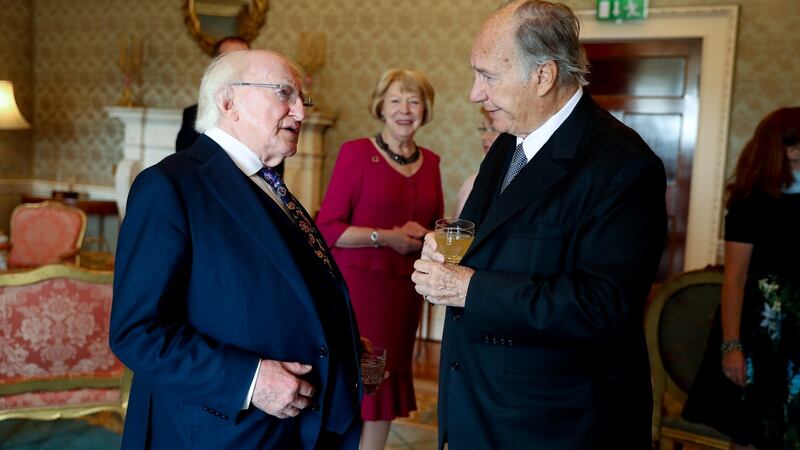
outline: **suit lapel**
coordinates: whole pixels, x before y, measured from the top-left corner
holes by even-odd
[[[207,145],[216,147],[216,151],[204,152],[208,158],[196,172],[214,196],[241,228],[252,238],[256,245],[292,285],[302,299],[306,299],[309,306],[314,307],[304,279],[279,231],[265,210],[255,191],[248,185],[251,181],[247,179],[223,150],[213,141]]]
[[[541,199],[551,188],[567,175],[577,152],[582,135],[596,108],[595,104],[586,91],[571,114],[542,148],[520,172],[500,196],[499,187],[507,171],[516,142],[513,136],[505,135],[495,143],[490,154],[494,153],[496,145],[502,145],[504,151],[494,156],[481,167],[481,172],[487,171],[486,177],[479,174],[475,188],[477,198],[473,203],[472,195],[467,203],[470,209],[466,205],[464,217],[476,223],[477,234],[465,257],[474,252],[486,238],[518,212],[531,203]]]

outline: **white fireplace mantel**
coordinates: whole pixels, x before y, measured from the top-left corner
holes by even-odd
[[[181,124],[182,116],[181,110],[143,107],[120,107],[114,106],[104,108],[109,116],[121,120],[124,126],[123,157],[117,164],[115,178],[115,195],[120,217],[124,217],[127,198],[131,184],[140,171],[154,164],[175,151],[175,140]],[[328,128],[335,123],[337,116],[314,110],[303,123],[296,156],[285,160],[285,177],[287,186],[311,213],[318,210],[322,194],[322,171],[324,156],[323,137]]]
[[[124,217],[127,198],[131,184],[141,170],[157,163],[166,156],[175,151],[175,139],[181,123],[182,115],[180,110],[139,107],[114,107],[105,107],[108,116],[121,120],[124,126],[123,147],[123,159],[117,163],[115,175],[115,187],[116,199],[120,218]]]

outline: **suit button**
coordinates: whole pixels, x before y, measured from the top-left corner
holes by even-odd
[[[455,361],[451,363],[451,369],[454,371],[459,370],[461,366],[461,364],[457,361]]]
[[[320,410],[320,405],[317,403],[315,403],[310,406],[311,411],[313,411],[315,412]]]
[[[327,347],[323,346],[324,347],[320,347],[319,352],[319,356],[323,358],[327,357],[329,353],[329,351]]]

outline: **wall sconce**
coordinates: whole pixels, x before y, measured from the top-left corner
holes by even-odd
[[[13,130],[30,128],[30,124],[22,115],[17,106],[14,95],[12,82],[0,80],[0,130]]]

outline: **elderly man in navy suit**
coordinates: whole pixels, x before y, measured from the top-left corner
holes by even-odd
[[[219,56],[207,69],[201,83],[197,127],[203,133],[192,146],[141,172],[132,186],[118,245],[110,337],[111,348],[134,373],[123,441],[123,449],[357,449],[360,431],[359,405],[362,392],[358,362],[359,338],[344,281],[315,225],[273,168],[295,152],[307,102],[302,92],[298,72],[283,56],[272,52],[243,50]]]
[[[494,127],[502,133],[485,158],[461,217],[476,223],[476,238],[458,266],[447,264],[429,234],[413,276],[418,292],[434,303],[448,305],[441,354],[439,402],[439,448],[448,441],[450,450],[475,449],[649,449],[652,407],[648,360],[642,323],[645,300],[656,273],[666,233],[664,165],[637,134],[599,107],[581,87],[586,84],[587,60],[579,41],[579,21],[566,5],[530,0],[507,3],[489,18],[475,39],[470,58],[476,78],[469,98],[490,112]]]

